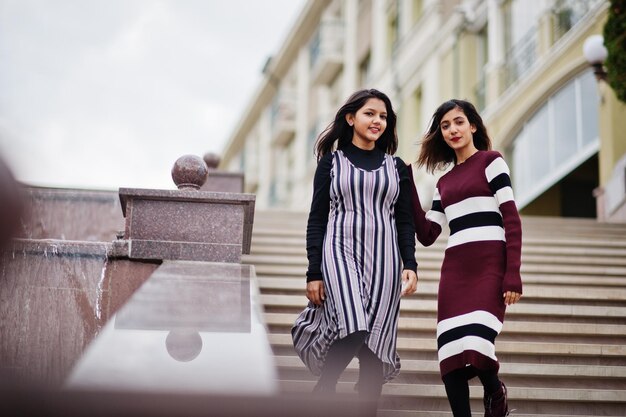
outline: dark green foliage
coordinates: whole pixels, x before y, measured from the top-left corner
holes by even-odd
[[[608,57],[605,64],[608,72],[608,80],[609,84],[614,91],[619,100],[626,103],[626,0],[611,0],[608,18],[607,22],[604,28],[604,42],[608,52]]]

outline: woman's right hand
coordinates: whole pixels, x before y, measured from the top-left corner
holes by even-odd
[[[316,281],[311,281],[307,283],[306,294],[307,298],[314,304],[320,306],[325,299],[324,285],[322,280],[314,280]]]

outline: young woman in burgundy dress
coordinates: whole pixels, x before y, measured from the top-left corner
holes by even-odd
[[[431,209],[426,214],[421,206],[417,192],[413,189],[414,220],[418,239],[424,246],[432,245],[447,222],[450,231],[441,271],[438,295],[437,330],[438,356],[441,374],[454,417],[471,416],[468,380],[478,375],[484,389],[485,417],[499,417],[508,415],[507,388],[498,378],[499,363],[495,353],[495,340],[502,328],[506,306],[518,302],[523,291],[520,273],[522,231],[520,218],[515,204],[508,168],[500,153],[491,150],[491,142],[481,117],[471,103],[461,100],[450,100],[442,104],[433,115],[429,129],[424,138],[417,163],[432,173],[453,166],[437,182]]]
[[[374,416],[383,383],[398,375],[400,363],[396,349],[397,327],[401,295],[415,293],[417,282],[415,252],[415,238],[411,204],[411,184],[409,170],[403,160],[392,156],[397,149],[396,118],[389,99],[384,93],[372,89],[358,91],[339,109],[333,122],[320,136],[316,145],[318,164],[314,179],[314,190],[307,228],[307,255],[309,261],[306,292],[309,303],[297,319],[292,329],[294,348],[305,364],[319,379],[314,390],[319,393],[334,393],[338,379],[353,357],[359,357],[360,371],[357,387],[360,397],[373,404],[365,414]]]

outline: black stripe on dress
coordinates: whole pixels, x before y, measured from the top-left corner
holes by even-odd
[[[494,194],[499,190],[506,187],[511,187],[511,181],[510,176],[506,173],[501,173],[495,177],[489,182],[489,186],[491,190]]]
[[[494,345],[497,332],[490,327],[477,323],[460,326],[446,331],[437,338],[438,350],[442,348],[446,344],[462,338],[466,336],[476,336],[489,341]]]
[[[492,212],[480,212],[468,214],[449,221],[450,234],[453,234],[463,230],[476,227],[491,226],[498,226],[503,227],[503,220],[501,214],[496,212],[490,211]]]
[[[433,200],[431,210],[436,211],[443,213],[444,213],[444,208],[443,210],[442,204],[440,200]]]

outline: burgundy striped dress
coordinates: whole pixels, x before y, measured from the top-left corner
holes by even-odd
[[[322,270],[327,300],[320,307],[310,303],[296,320],[292,330],[294,349],[313,374],[320,375],[327,352],[332,343],[357,331],[369,331],[366,344],[383,362],[385,381],[390,380],[399,373],[400,360],[396,350],[397,323],[399,314],[402,260],[397,241],[398,237],[393,208],[399,194],[399,175],[392,155],[385,154],[383,164],[377,169],[369,171],[356,166],[339,150],[333,153],[330,184],[330,210],[323,244]]]
[[[448,224],[450,233],[441,270],[438,298],[437,329],[438,357],[442,376],[453,370],[471,365],[480,370],[499,370],[499,365],[495,350],[495,339],[502,329],[506,307],[503,301],[503,291],[523,292],[520,273],[521,251],[521,223],[514,200],[508,166],[497,151],[478,151],[463,163],[454,167],[439,179],[434,195],[432,207],[426,214],[422,209],[416,191],[413,195],[417,239],[425,246],[432,244],[440,233],[443,225]]]

